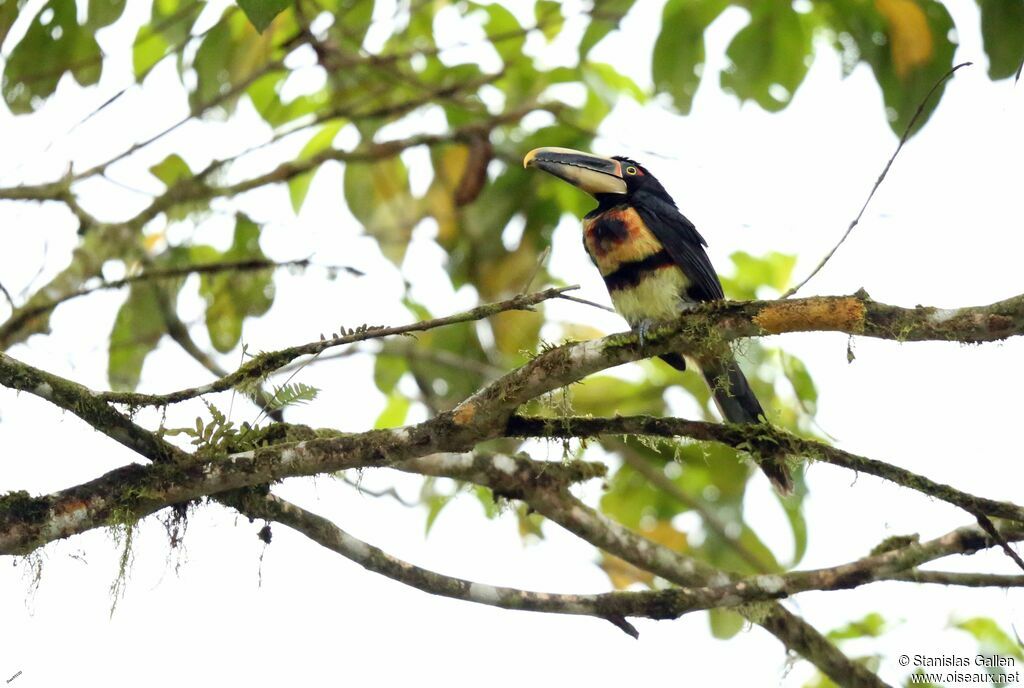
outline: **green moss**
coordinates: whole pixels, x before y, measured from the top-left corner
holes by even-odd
[[[920,542],[920,537],[917,533],[906,535],[895,535],[887,538],[873,548],[870,553],[873,556],[900,549]]]
[[[751,623],[761,625],[770,617],[773,612],[775,604],[773,601],[765,601],[751,602],[736,607],[736,611]]]
[[[15,522],[38,523],[43,522],[47,517],[50,507],[49,499],[41,498],[35,498],[25,491],[13,491],[0,496],[0,523],[7,522]]]
[[[121,554],[119,558],[117,574],[110,587],[111,602],[110,615],[112,617],[119,601],[123,598],[133,559],[133,537],[137,522],[133,522],[129,525],[118,525],[111,528],[115,543],[121,545]]]

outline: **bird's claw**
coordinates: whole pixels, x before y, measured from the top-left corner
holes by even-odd
[[[637,324],[635,328],[638,338],[638,342],[641,349],[645,348],[647,336],[655,324],[652,320],[643,320]]]

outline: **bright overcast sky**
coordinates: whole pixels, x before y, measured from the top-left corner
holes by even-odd
[[[266,550],[254,525],[221,506],[205,506],[191,515],[183,548],[172,552],[157,518],[146,519],[134,537],[132,574],[114,615],[109,614],[120,549],[107,531],[95,531],[45,548],[38,588],[24,559],[0,561],[0,680],[22,671],[17,688],[63,684],[228,685],[548,685],[568,677],[583,685],[801,685],[811,673],[805,662],[788,672],[780,643],[757,627],[725,643],[711,639],[705,613],[674,622],[638,622],[639,642],[600,620],[505,611],[434,597],[363,570],[278,525]],[[744,12],[731,9],[709,32],[707,75],[689,118],[623,101],[603,127],[598,152],[636,156],[658,176],[709,241],[712,261],[725,271],[731,251],[797,253],[801,277],[814,265],[854,216],[897,141],[883,120],[880,92],[864,65],[843,82],[837,56],[824,44],[791,107],[773,116],[721,93],[716,84],[726,40],[744,23]],[[1024,86],[988,82],[974,1],[948,2],[961,35],[957,59],[976,63],[955,75],[933,120],[905,149],[851,239],[804,293],[843,294],[863,287],[880,302],[951,307],[986,303],[1024,292],[1020,161],[1024,159]],[[854,341],[855,362],[847,364],[845,336],[808,333],[773,340],[806,361],[820,391],[818,422],[845,449],[888,461],[987,497],[1019,500],[1024,472],[1018,434],[1024,341],[980,346]],[[288,481],[274,490],[337,522],[353,534],[415,564],[480,582],[556,592],[599,592],[609,587],[590,547],[546,523],[546,541],[523,545],[511,515],[488,522],[472,496],[451,503],[425,540],[424,511],[361,495],[330,477]],[[250,348],[266,350],[312,340],[344,323],[407,321],[398,273],[342,207],[340,166],[329,165],[317,177],[300,218],[292,217],[284,188],[245,197],[241,208],[269,224],[262,246],[274,260],[314,255],[317,263],[353,265],[367,272],[364,278],[280,274],[274,308],[244,331]],[[99,89],[64,88],[38,119],[0,115],[0,184],[5,186],[59,176],[71,159],[85,164],[159,131],[186,112],[167,66],[88,125],[64,135],[79,119],[129,82],[127,71],[107,70]],[[845,592],[803,594],[785,603],[824,631],[877,610],[894,626],[880,641],[845,646],[853,655],[886,651],[881,677],[894,682],[906,673],[894,663],[898,653],[974,653],[973,639],[948,629],[949,619],[985,614],[1009,628],[1024,604],[1022,592],[955,590],[888,582]],[[918,532],[927,539],[969,521],[963,512],[868,477],[817,464],[808,471],[810,546],[802,567],[833,565],[857,558],[888,535]],[[0,488],[47,492],[79,483],[134,459],[130,452],[38,399],[0,390]],[[106,343],[122,293],[101,293],[59,308],[53,319],[54,334],[11,349],[12,355],[94,387],[105,386]],[[6,244],[0,252],[0,282],[17,293],[46,261],[43,280],[62,266],[75,242],[74,223],[63,208],[0,204]],[[325,389],[315,404],[288,412],[290,421],[355,430],[369,428],[384,404],[364,355],[309,367],[300,378]],[[141,171],[173,150],[196,156],[224,156],[260,142],[267,131],[247,106],[232,124],[188,127],[119,169],[118,180],[158,192]],[[440,287],[443,254],[426,223],[418,229],[403,271],[421,299],[439,314],[460,310],[476,296]],[[651,37],[662,3],[639,3],[618,34],[593,52],[646,84]],[[583,286],[582,296],[607,303],[604,287],[581,249],[577,219],[566,218],[555,234],[552,271]],[[209,379],[205,372],[167,341],[145,363],[143,389],[163,392]],[[785,559],[792,544],[777,504],[759,473],[751,482],[746,518]],[[588,323],[610,332],[624,328],[620,319],[577,304],[555,303],[547,311],[552,320]],[[145,197],[97,185],[86,206],[105,218],[124,215]],[[1004,555],[990,553],[941,563],[947,569],[1013,572]],[[202,227],[197,238],[224,245],[230,236],[231,216],[222,212]],[[408,498],[417,495],[415,478],[366,472],[366,487],[397,485]],[[543,59],[566,60],[582,26],[577,20]],[[193,283],[181,299],[184,320],[201,319],[202,306]],[[187,424],[200,410],[189,405],[173,411],[168,424]],[[417,127],[440,129],[444,120],[431,111]],[[465,49],[485,65],[496,57],[475,47]],[[130,17],[145,16],[145,3],[132,3]],[[413,150],[406,159],[419,166],[427,153]],[[100,43],[124,43],[113,28]],[[240,422],[253,410],[234,408]]]

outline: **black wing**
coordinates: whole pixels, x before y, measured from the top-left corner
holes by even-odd
[[[634,198],[633,206],[647,227],[661,243],[674,262],[680,267],[691,283],[687,290],[688,296],[698,301],[710,301],[724,298],[724,293],[718,277],[704,249],[707,244],[691,222],[672,204],[656,196],[644,193],[641,198]]]

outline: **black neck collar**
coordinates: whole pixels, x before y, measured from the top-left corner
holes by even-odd
[[[608,194],[597,194],[595,197],[599,204],[584,217],[590,218],[605,212],[613,208],[626,205],[630,202],[627,194],[614,194],[610,193]]]

